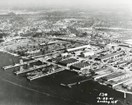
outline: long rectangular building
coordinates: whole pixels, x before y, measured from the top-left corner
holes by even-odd
[[[102,78],[103,80],[108,81],[112,79],[120,76],[125,75],[125,73],[120,72],[116,72],[114,73],[113,73],[109,75]]]
[[[130,77],[123,78],[117,81],[108,81],[107,84],[108,85],[114,88],[114,87],[124,83],[128,81],[130,79],[132,79],[132,76]]]
[[[79,61],[80,60],[78,60],[74,58],[67,58],[69,59],[65,59],[58,62],[60,64],[64,66],[70,66],[70,65],[75,63]]]
[[[89,68],[90,67],[90,63],[86,61],[82,62],[76,63],[70,66],[71,69],[74,69],[80,71],[86,68]]]
[[[88,48],[90,48],[90,45],[84,45],[82,46],[77,47],[73,48],[70,48],[65,51],[70,52],[71,52],[83,49]]]
[[[103,62],[107,62],[108,60],[116,58],[121,56],[125,53],[122,51],[118,52],[113,52],[115,53],[108,54],[104,56],[100,56],[97,58],[95,59],[98,60],[99,60]]]

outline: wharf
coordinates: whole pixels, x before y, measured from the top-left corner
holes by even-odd
[[[43,58],[39,58],[40,61],[45,63],[45,62],[52,65],[56,65],[63,68],[68,69],[69,69],[69,68],[62,65],[57,64],[46,60]]]
[[[60,68],[60,69],[54,71],[46,74],[37,75],[29,77],[26,78],[30,80],[30,81],[38,79],[44,77],[57,73],[65,70],[64,68]]]
[[[16,75],[27,73],[32,71],[46,67],[48,65],[43,65],[39,66],[35,66],[31,68],[18,71],[15,72]]]
[[[78,85],[76,84],[80,84],[87,81],[92,80],[92,77],[91,76],[87,77],[76,76],[76,77],[71,78],[62,82],[60,85],[69,87],[70,88],[73,86]]]
[[[4,70],[6,70],[17,67],[22,66],[28,64],[33,63],[39,60],[34,59],[36,60],[27,61],[29,62],[18,63],[14,65],[11,65],[3,67]]]

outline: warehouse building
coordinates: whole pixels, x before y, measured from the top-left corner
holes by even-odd
[[[110,80],[112,81],[107,81],[106,84],[111,87],[113,87],[113,88],[126,82],[130,79],[132,79],[132,76],[128,76],[130,77],[125,77],[116,81]]]
[[[124,88],[128,88],[127,87],[132,84],[132,80],[131,79],[126,82],[122,84],[123,89]]]
[[[58,62],[58,64],[60,64],[64,66],[68,66],[67,67],[75,63],[79,62],[80,61],[74,58],[67,58],[69,59],[65,59]]]
[[[109,75],[102,78],[102,79],[106,81],[110,81],[111,79],[116,78],[125,74],[125,73],[120,72],[117,72],[113,73]]]
[[[66,49],[67,52],[72,52],[85,49],[87,48],[91,48],[91,46],[89,45],[84,45],[82,46],[81,46],[73,48]]]
[[[97,60],[98,60],[105,63],[110,60],[113,59],[118,58],[124,54],[124,52],[122,51],[118,52],[117,52],[110,54],[108,54],[104,56],[100,56],[97,58],[94,59]]]
[[[92,51],[88,51],[86,52],[82,52],[80,56],[83,57],[93,56],[94,54],[94,52]]]
[[[76,63],[70,66],[70,70],[71,69],[77,72],[81,72],[85,69],[89,70],[90,68],[90,63],[86,61],[81,62],[77,63]]]

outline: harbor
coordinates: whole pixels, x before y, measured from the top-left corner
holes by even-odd
[[[132,103],[132,28],[132,16],[131,14],[132,10],[129,1],[111,1],[111,0],[104,2],[103,0],[99,1],[93,1],[69,0],[65,1],[57,0],[50,0],[46,1],[40,0],[13,1],[5,0],[0,3],[1,7],[0,14],[0,85],[0,105],[131,105]]]
[[[92,99],[91,102],[92,103],[92,100],[94,100],[95,100],[98,94],[98,93],[103,92],[109,92],[109,89],[104,87],[105,89],[104,91],[103,87],[101,91],[99,86],[101,85],[98,85],[89,80],[89,78],[83,78],[78,80],[78,76],[76,72],[72,72],[68,70],[63,71],[56,74],[52,75],[48,77],[41,78],[31,82],[31,83],[24,77],[17,78],[20,76],[14,76],[11,72],[14,70],[7,70],[6,72],[2,70],[0,71],[2,75],[0,76],[1,80],[1,83],[3,83],[3,82],[8,85],[11,85],[10,88],[19,90],[20,88],[23,93],[25,90],[28,95],[29,93],[30,99],[29,97],[27,101],[26,96],[24,96],[21,92],[21,95],[20,96],[16,94],[17,95],[13,94],[13,95],[18,97],[19,103],[22,103],[21,97],[23,97],[25,100],[25,102],[30,102],[31,104],[30,98],[31,98],[34,99],[32,102],[33,105],[37,102],[38,105],[41,105],[45,100],[44,101],[42,97],[48,97],[47,100],[50,100],[53,96],[53,100],[54,99],[56,100],[52,103],[50,104],[56,105],[61,102],[62,103],[65,105],[68,105],[72,103],[72,105],[84,105],[90,102],[89,101],[88,99],[87,101],[87,97],[89,97],[90,100],[92,98],[90,93],[89,95],[89,92],[94,92],[92,93],[94,98]],[[75,82],[77,79],[78,82],[79,80],[81,84],[77,86],[76,85],[69,89],[67,88],[63,88],[60,84],[65,81]],[[34,95],[37,94],[39,95],[37,97],[40,97],[40,99],[35,101],[35,96]],[[81,96],[83,88],[84,89],[86,89],[84,92],[87,96],[86,98],[84,94],[82,95]],[[54,95],[57,94],[58,94],[59,89],[62,96],[61,98],[59,95]],[[10,99],[9,100],[7,96],[7,100],[3,101],[4,102],[11,102]],[[13,104],[18,104],[16,100],[12,101]],[[90,89],[90,88],[92,85],[96,88]],[[64,80],[68,77],[70,79],[66,80]],[[80,98],[79,98],[77,94],[80,94]],[[20,61],[18,60],[16,60],[16,63]],[[47,87],[48,85],[49,89],[47,91]],[[10,64],[6,61],[6,64]],[[75,80],[71,80],[74,78],[76,78]],[[13,93],[9,92],[9,95]],[[5,65],[4,63],[3,61],[3,65]],[[61,82],[60,80],[59,78],[61,78]],[[87,85],[88,87],[86,90]],[[11,58],[14,59],[14,58],[15,57]],[[63,92],[63,93],[61,92],[62,90]],[[10,63],[11,64],[14,62]],[[16,88],[13,87],[15,86]],[[72,95],[71,93],[72,90]],[[67,95],[65,94],[68,93]],[[98,105],[96,102],[95,103]],[[43,90],[42,88],[43,86]],[[112,89],[111,91],[113,91]],[[7,90],[6,92],[8,92]],[[95,93],[96,91],[96,95]],[[118,94],[120,94],[119,92]],[[2,68],[2,65],[1,66]],[[48,81],[50,82],[47,82]],[[89,86],[90,84],[90,87]],[[87,90],[87,93],[86,91]],[[4,98],[4,95],[3,96]],[[72,97],[69,97],[70,96]]]
[[[93,94],[95,92],[97,93],[93,97],[95,101],[98,96],[99,92],[100,92],[100,89],[98,89],[98,86],[102,86],[102,88],[108,88],[105,90],[101,90],[102,91],[106,91],[107,89],[111,91],[117,92],[122,97],[116,97],[115,95],[112,97],[116,98],[112,101],[107,101],[112,104],[114,102],[118,105],[118,103],[119,99],[124,100],[123,94],[127,92],[128,95],[131,90],[131,86],[129,90],[127,89],[124,93],[120,90],[124,90],[122,84],[128,81],[129,81],[132,76],[132,75],[131,71],[122,70],[118,67],[121,67],[119,66],[114,67],[115,64],[121,64],[119,60],[123,58],[121,57],[126,55],[123,49],[116,52],[115,49],[114,51],[104,55],[100,55],[103,53],[94,52],[94,53],[98,53],[97,56],[99,57],[94,57],[90,60],[89,56],[94,56],[89,53],[87,54],[89,55],[83,55],[82,57],[83,52],[85,52],[84,50],[92,52],[93,50],[91,45],[83,45],[83,46],[67,49],[66,52],[61,52],[56,55],[54,53],[43,55],[42,55],[35,57],[24,57],[20,58],[19,59],[17,63],[14,63],[16,61],[11,60],[14,64],[12,65],[6,66],[2,66],[4,74],[8,73],[9,72],[12,74],[17,74],[12,77],[15,78],[19,78],[19,79],[26,82],[26,84],[29,84],[37,89],[37,91],[44,91],[40,89],[43,87],[39,86],[39,81],[47,81],[45,80],[50,79],[50,83],[52,83],[58,87],[64,88],[68,91],[74,91],[84,84],[94,82],[91,84],[97,85],[96,89],[94,88],[88,92],[89,95],[89,93]],[[96,65],[96,68],[99,68],[90,70],[92,66],[90,65]],[[78,102],[85,102],[84,99],[78,99],[78,98],[74,100],[79,100],[81,101]],[[127,64],[131,65],[131,60],[130,58]],[[83,88],[78,90],[80,91],[78,92],[84,92]],[[100,102],[101,101],[96,101],[95,104],[99,104]],[[74,52],[81,51],[81,53],[80,54]],[[114,63],[110,60],[114,60],[112,59],[116,59]],[[25,58],[28,60],[24,61]],[[106,63],[108,63],[107,67]],[[94,87],[92,86],[90,85],[90,87]],[[89,92],[92,91],[93,93]],[[36,88],[39,87],[38,89]],[[71,99],[73,98],[72,96]],[[103,102],[102,100],[101,103]]]

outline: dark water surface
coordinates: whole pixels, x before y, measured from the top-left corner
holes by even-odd
[[[108,105],[106,104],[96,104],[97,98],[100,92],[107,92],[110,96],[116,98],[114,99],[118,99],[122,100],[123,94],[115,91],[109,88],[102,86],[99,85],[99,84],[92,81],[90,81],[83,83],[80,85],[74,86],[74,87],[70,89],[65,87],[60,86],[59,83],[66,79],[66,78],[70,78],[72,76],[76,76],[77,74],[72,73],[68,71],[64,71],[57,74],[51,76],[38,79],[34,81],[29,82],[25,77],[21,76],[17,76],[13,74],[13,70],[4,71],[1,67],[0,72],[0,105]],[[14,63],[19,61],[19,58],[13,56],[6,53],[4,53],[0,52],[0,67],[7,65],[14,64]],[[119,101],[116,105],[122,105]],[[113,104],[108,104],[111,105]]]

